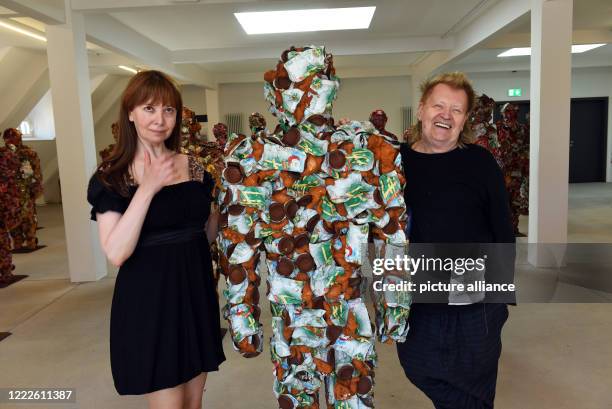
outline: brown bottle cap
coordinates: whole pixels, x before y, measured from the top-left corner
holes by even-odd
[[[343,364],[337,371],[337,375],[338,379],[345,380],[349,380],[353,377],[354,368],[352,364]]]
[[[243,266],[239,265],[231,265],[229,269],[229,273],[228,278],[230,282],[232,285],[236,285],[241,283],[245,280],[246,276],[246,272]]]
[[[308,194],[303,196],[302,196],[297,202],[300,207],[303,207],[309,204],[312,200],[312,195]]]
[[[243,178],[243,175],[240,167],[237,165],[228,164],[228,166],[224,169],[223,174],[225,178],[228,182],[232,184],[236,184],[241,182]]]
[[[325,124],[326,124],[327,120],[324,116],[320,115],[316,114],[318,115],[313,115],[308,118],[308,122],[309,122],[317,126],[321,126]]]
[[[294,263],[289,259],[285,257],[283,257],[278,261],[277,268],[278,273],[284,276],[290,276],[294,269]]]
[[[276,223],[280,222],[285,219],[286,216],[284,207],[282,204],[278,203],[272,203],[269,208],[269,212],[271,221]]]
[[[346,162],[346,158],[343,152],[339,150],[336,150],[329,153],[329,163],[333,168],[338,169],[342,168],[345,164]]]
[[[245,241],[248,245],[252,247],[256,247],[260,245],[262,242],[262,240],[255,237],[255,233],[253,229],[247,233],[245,237]]]
[[[374,199],[379,205],[383,205],[384,203],[383,198],[379,189],[377,188],[376,188],[373,195]]]
[[[308,233],[301,233],[296,237],[294,241],[295,245],[295,248],[300,248],[305,246],[309,244],[310,241]],[[299,268],[299,263],[298,266]]]
[[[236,216],[241,215],[245,208],[245,207],[239,204],[235,204],[228,207],[228,211],[232,216]]]
[[[363,376],[359,379],[358,383],[357,388],[358,393],[362,395],[368,394],[371,390],[373,385],[372,380],[369,376]]]
[[[306,229],[307,231],[312,233],[320,219],[320,215],[319,214],[315,214],[311,219],[310,218],[306,225]]]
[[[299,130],[295,127],[291,127],[283,136],[282,139],[283,143],[289,146],[294,146],[299,142],[300,138],[300,134]]]
[[[342,327],[333,325],[331,325],[326,328],[326,335],[330,343],[330,344],[334,344],[335,342],[342,333]]]
[[[281,89],[285,90],[289,88],[290,88],[291,84],[292,83],[290,79],[286,77],[275,78],[274,84],[277,89]]]
[[[278,245],[279,251],[283,254],[287,255],[294,251],[294,242],[292,238],[287,236],[280,238]]]
[[[299,208],[298,203],[294,200],[292,199],[285,203],[285,210],[286,214],[290,219],[294,218]]]
[[[220,227],[220,228],[224,228],[228,226],[228,214],[226,213],[219,213],[218,219],[218,223]]]
[[[391,218],[387,225],[383,228],[383,232],[388,235],[391,235],[395,233],[399,228],[399,224],[397,220],[393,218]]]
[[[314,260],[310,254],[306,253],[302,254],[301,254],[297,257],[296,262],[298,269],[302,272],[308,272],[314,269],[315,264]]]

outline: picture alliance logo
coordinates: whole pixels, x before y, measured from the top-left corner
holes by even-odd
[[[381,275],[388,271],[404,271],[414,275],[420,271],[452,272],[458,275],[462,275],[468,272],[483,272],[485,269],[485,263],[488,255],[478,258],[454,258],[426,257],[423,255],[419,257],[410,257],[407,255],[398,255],[394,258],[377,258],[373,260],[373,268],[372,270],[374,275]]]

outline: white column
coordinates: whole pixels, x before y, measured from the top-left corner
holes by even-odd
[[[208,87],[205,91],[206,107],[206,112],[208,120],[207,124],[208,130],[208,135],[209,141],[214,141],[213,127],[216,123],[220,122],[219,105],[219,101],[218,90],[208,89]]]
[[[72,282],[94,281],[106,275],[107,271],[106,263],[99,244],[97,225],[89,220],[90,207],[86,200],[88,179],[96,168],[96,158],[93,117],[91,103],[90,84],[83,15],[67,11],[67,24],[61,25],[47,26],[47,51],[54,117],[58,160],[70,277]]]
[[[529,213],[528,243],[567,243],[570,108],[571,94],[571,53],[573,0],[532,0],[531,21],[531,68],[530,91],[531,107],[530,118],[531,124]],[[539,266],[551,265],[543,258],[530,253],[530,262]]]

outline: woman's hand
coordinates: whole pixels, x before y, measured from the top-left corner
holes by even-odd
[[[153,194],[155,194],[165,186],[171,184],[177,180],[179,175],[175,165],[174,155],[158,158],[151,158],[149,152],[145,150],[144,153],[144,163],[142,180],[140,184],[141,188]]]

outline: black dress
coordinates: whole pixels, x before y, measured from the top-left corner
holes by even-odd
[[[179,385],[188,381],[203,372],[216,371],[225,359],[220,331],[220,316],[213,278],[211,257],[204,229],[209,215],[213,182],[209,174],[189,157],[191,180],[162,188],[151,201],[136,249],[120,268],[117,276],[111,308],[110,339],[111,367],[116,389],[120,395],[144,394]],[[137,188],[131,186],[129,198],[125,198],[103,186],[95,174],[90,181],[88,189],[88,201],[92,206],[91,219],[96,221],[96,214],[111,211],[124,213]]]

